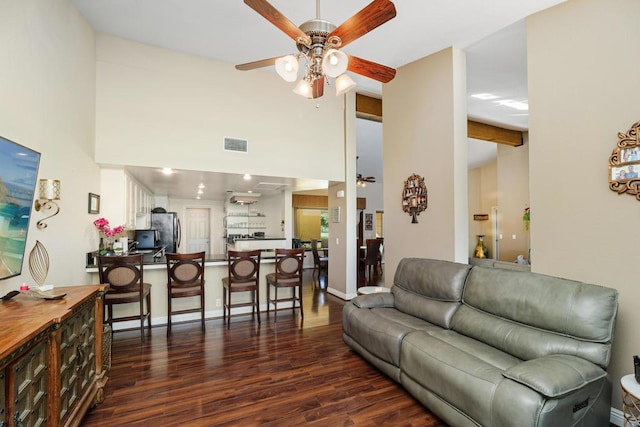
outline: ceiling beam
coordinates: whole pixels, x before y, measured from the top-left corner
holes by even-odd
[[[512,146],[519,146],[523,144],[523,137],[522,132],[485,124],[470,120],[467,123],[468,127],[467,130],[469,138],[504,144]],[[382,122],[382,99],[356,93],[356,117],[375,121]]]
[[[516,147],[523,144],[523,137],[522,132],[498,127],[469,120],[467,123],[468,127],[467,132],[469,138],[504,144]]]
[[[379,122],[382,122],[382,100],[380,99],[356,93],[356,117],[359,118],[366,119]]]

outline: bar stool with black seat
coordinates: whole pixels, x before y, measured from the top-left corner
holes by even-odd
[[[223,287],[223,322],[227,322],[227,326],[230,326],[231,308],[248,306],[252,307],[251,314],[257,316],[258,324],[260,324],[259,293],[259,285],[261,250],[241,251],[228,250],[227,262],[228,266],[228,276],[222,279]],[[251,301],[247,302],[241,302],[231,303],[232,294],[238,292],[251,292]]]
[[[275,272],[267,275],[267,312],[270,312],[270,305],[274,304],[274,321],[277,321],[278,302],[291,302],[291,308],[294,313],[297,301],[301,318],[303,318],[302,276],[303,270],[304,252],[304,248],[298,249],[275,249]],[[287,288],[291,289],[291,295],[285,298],[278,298],[278,289]],[[271,299],[270,290],[272,286],[274,289],[274,299]]]
[[[173,253],[166,253],[167,275],[167,294],[168,298],[167,303],[168,310],[167,331],[167,336],[171,336],[172,324],[172,315],[176,315],[192,313],[200,313],[202,331],[205,332],[205,275],[204,271],[205,255],[205,251],[200,252],[183,254]],[[199,307],[194,307],[174,309],[172,304],[172,300],[178,298],[186,298],[189,297],[199,297]]]
[[[147,320],[149,330],[151,330],[151,298],[150,294],[151,284],[144,282],[143,273],[143,255],[114,256],[98,256],[98,266],[100,283],[109,285],[104,297],[106,321],[113,332],[113,323],[134,320],[140,320],[141,341],[145,342],[144,321]],[[114,318],[113,311],[113,305],[139,303],[139,314]]]

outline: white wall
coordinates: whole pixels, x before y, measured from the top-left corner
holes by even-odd
[[[47,221],[48,227],[43,230],[36,229],[36,221],[47,215],[33,211],[27,240],[26,257],[37,240],[43,243],[49,253],[50,267],[46,283],[61,285],[89,283],[85,271],[86,253],[97,248],[97,234],[91,222],[98,216],[88,214],[88,192],[99,193],[99,170],[93,161],[93,146],[95,126],[95,44],[93,31],[69,0],[22,0],[18,1],[2,1],[0,7],[0,58],[4,58],[0,71],[0,135],[40,152],[39,178],[61,179],[60,213]],[[21,276],[0,282],[0,294],[15,288],[23,282],[34,283],[25,260]]]
[[[467,146],[466,123],[466,81],[464,52],[454,48],[449,48],[423,59],[399,68],[395,79],[383,87],[384,135],[384,162],[385,280],[390,285],[398,262],[405,256],[422,257],[467,262],[468,254]],[[412,224],[410,216],[402,210],[400,196],[405,181],[413,172],[424,177],[428,192],[428,208],[418,216],[418,224]]]
[[[625,132],[640,119],[638,96],[640,92],[640,67],[638,19],[640,15],[640,3],[636,0],[618,0],[614,2],[595,0],[570,0],[565,3],[532,16],[527,21],[529,94],[531,210],[532,267],[534,271],[604,285],[618,289],[620,293],[618,320],[610,370],[614,384],[613,403],[617,409],[621,407],[619,381],[622,375],[633,372],[632,355],[640,353],[640,339],[636,330],[640,323],[638,275],[640,228],[635,225],[640,207],[640,203],[631,196],[618,194],[608,189],[608,159],[618,140],[617,132]]]

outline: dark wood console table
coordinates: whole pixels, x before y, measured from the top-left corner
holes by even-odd
[[[102,330],[104,285],[55,287],[53,295],[67,294],[62,300],[43,300],[22,293],[7,301],[0,301],[0,426],[79,426],[87,410],[104,399],[104,387],[108,379],[102,365]]]

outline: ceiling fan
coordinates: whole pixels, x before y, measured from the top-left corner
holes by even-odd
[[[287,55],[236,65],[237,70],[250,70],[275,65],[277,73],[286,81],[293,82],[297,79],[299,60],[304,58],[305,70],[303,79],[296,85],[294,92],[311,99],[323,96],[325,81],[329,83],[328,78],[335,78],[336,95],[340,95],[355,87],[355,83],[344,71],[349,71],[385,83],[390,81],[395,77],[396,69],[344,53],[339,49],[352,42],[396,16],[395,5],[389,0],[375,0],[337,27],[333,24],[320,18],[319,8],[320,0],[316,0],[316,18],[305,22],[298,27],[265,0],[243,0],[246,4],[294,40],[299,51],[298,55]]]
[[[358,173],[356,175],[356,184],[357,186],[362,188],[366,187],[366,183],[374,183],[376,182],[376,178],[372,176],[363,176],[362,174]],[[359,156],[356,157],[356,163],[359,158]]]

